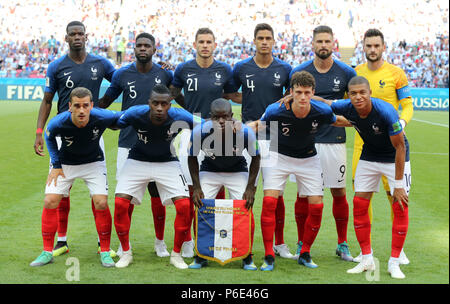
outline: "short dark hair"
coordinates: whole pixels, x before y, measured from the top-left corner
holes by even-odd
[[[370,29],[366,31],[363,38],[363,40],[364,42],[366,38],[373,37],[377,37],[377,36],[381,37],[382,42],[384,45],[384,36],[382,32],[380,30],[376,29]]]
[[[220,98],[216,99],[212,102],[210,107],[211,111],[211,113],[215,113],[214,112],[223,110],[224,111],[228,111],[232,112],[232,108],[230,102],[227,100],[223,98]]]
[[[83,27],[83,28],[85,32],[86,28],[84,24],[82,22],[78,21],[71,21],[66,27],[66,33],[70,32],[69,31],[69,27],[74,26],[79,26]]]
[[[160,94],[166,94],[170,96],[171,95],[170,91],[167,86],[166,86],[162,84],[156,84],[153,88],[151,95],[155,94],[153,93]]]
[[[84,87],[77,87],[72,90],[69,97],[69,101],[72,102],[73,97],[82,98],[88,96],[90,97],[90,101],[93,102],[93,98],[92,94],[90,90]]]
[[[153,44],[154,46],[156,42],[154,36],[148,33],[144,32],[139,34],[138,34],[135,40],[137,42],[138,39],[142,38],[146,38],[150,40]]]
[[[365,77],[361,76],[354,76],[353,79],[352,77],[348,83],[348,87],[355,85],[366,84],[369,88],[370,90],[370,84],[368,80]]]
[[[294,86],[311,87],[314,91],[316,83],[314,78],[313,75],[306,71],[302,71],[300,72],[295,72],[291,78],[290,85],[291,88],[294,88]]]
[[[199,28],[196,33],[195,36],[195,42],[197,39],[198,35],[205,34],[210,34],[212,35],[214,40],[215,40],[215,37],[213,31],[211,29],[204,27],[206,28]]]
[[[274,37],[274,33],[273,29],[269,24],[265,23],[259,23],[261,24],[257,24],[254,30],[254,38],[256,38],[258,32],[262,30],[267,30],[271,32],[272,33],[272,37]]]
[[[323,33],[327,33],[333,36],[334,35],[332,30],[331,27],[324,25],[318,25],[313,31],[313,39],[318,34]]]

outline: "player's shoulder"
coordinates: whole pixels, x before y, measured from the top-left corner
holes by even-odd
[[[192,114],[186,110],[182,108],[174,107],[172,106],[168,111],[168,115],[172,118],[176,120],[177,119],[188,118],[192,117]]]
[[[377,109],[377,111],[384,113],[391,113],[389,112],[397,113],[393,105],[388,102],[378,98],[371,97],[372,104],[375,109]]]
[[[265,113],[269,115],[276,115],[281,113],[287,111],[287,110],[284,104],[281,104],[281,107],[279,103],[275,102],[271,104],[266,108],[266,109]]]
[[[234,69],[237,70],[241,69],[244,66],[248,65],[252,65],[254,64],[253,57],[249,57],[247,58],[237,62],[234,66]]]
[[[291,69],[292,71],[292,68],[290,64],[285,61],[280,59],[276,57],[274,57],[274,62],[278,65],[280,65],[284,68],[290,71]]]
[[[355,70],[357,73],[359,75],[364,72],[368,70],[368,66],[367,62],[365,63],[360,64],[355,67]]]
[[[400,67],[388,62],[386,62],[383,64],[383,68],[394,76],[396,79],[404,77],[406,78],[406,74],[404,70]]]
[[[354,69],[350,66],[345,63],[344,62],[337,59],[334,59],[334,63],[335,63],[337,67],[344,71],[345,73],[353,75],[357,76],[356,75],[355,69]]]
[[[139,115],[147,113],[150,109],[149,105],[145,104],[140,104],[142,105],[136,105],[132,106],[126,110],[124,111],[129,115]]]
[[[332,113],[332,110],[330,106],[323,102],[311,99],[311,106],[315,108],[318,112],[324,114],[328,114]]]
[[[293,68],[292,73],[298,72],[304,70],[311,65],[312,65],[313,61],[314,60],[308,60],[300,64]]]
[[[231,67],[228,63],[218,60],[215,59],[214,62],[214,64],[220,67],[227,69],[231,69]]]
[[[190,67],[195,67],[195,59],[193,59],[183,62],[179,63],[176,68],[176,71],[181,71],[185,68]]]
[[[70,119],[71,115],[71,112],[69,111],[64,111],[54,116],[49,122],[47,127],[48,129],[52,129],[56,128],[69,119]]]
[[[66,54],[56,59],[49,63],[48,68],[48,70],[51,70],[56,71],[57,69],[61,64],[63,62],[68,58],[68,55]]]

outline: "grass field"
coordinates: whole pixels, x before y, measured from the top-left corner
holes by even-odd
[[[374,196],[374,219],[372,229],[374,255],[379,261],[379,273],[368,279],[365,274],[351,276],[345,272],[356,264],[341,261],[335,256],[336,238],[335,225],[331,210],[331,196],[326,189],[322,226],[312,249],[312,255],[319,268],[312,270],[299,266],[296,261],[277,258],[274,272],[245,272],[240,268],[241,262],[234,262],[223,267],[210,261],[209,267],[199,270],[178,270],[169,264],[169,258],[159,259],[153,251],[154,233],[148,193],[142,205],[135,208],[131,228],[130,239],[133,246],[134,262],[126,269],[106,269],[102,267],[97,254],[97,236],[87,189],[80,180],[75,183],[71,192],[71,207],[68,232],[70,253],[56,258],[54,263],[45,267],[33,268],[28,265],[42,251],[41,222],[44,185],[48,171],[49,157],[38,157],[33,151],[34,137],[39,103],[1,101],[0,106],[0,135],[2,146],[0,150],[1,167],[0,182],[0,257],[0,283],[31,284],[51,283],[64,284],[122,283],[139,284],[143,283],[214,284],[230,283],[245,284],[269,284],[273,283],[290,284],[329,284],[352,283],[356,284],[433,283],[449,283],[449,112],[415,112],[413,121],[407,126],[407,135],[411,145],[412,187],[410,195],[410,224],[404,250],[412,263],[401,267],[406,276],[406,280],[392,280],[387,272],[387,266],[391,245],[391,227],[390,212],[385,194],[381,192]],[[110,190],[109,203],[112,213],[114,209],[115,168],[118,132],[108,130],[104,133]],[[286,212],[285,241],[294,252],[297,235],[293,211],[296,189],[294,183],[288,183],[285,195]],[[254,210],[256,223],[254,250],[254,258],[258,268],[262,263],[264,253],[260,227],[260,216],[263,190],[259,186]],[[173,244],[174,207],[167,207],[165,239],[170,252]],[[353,218],[351,213],[348,231],[350,249],[354,256],[360,251],[353,228]],[[79,262],[79,281],[68,281],[66,275],[73,270],[74,260]],[[354,129],[347,129],[348,162],[350,167]],[[352,205],[353,194],[350,176],[347,176],[348,202]],[[113,249],[117,249],[119,242],[113,227],[111,244]],[[118,109],[119,104],[114,104],[113,108]],[[50,117],[54,117],[55,106]]]

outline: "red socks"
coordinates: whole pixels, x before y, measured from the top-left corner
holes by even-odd
[[[285,214],[285,206],[283,196],[279,196],[278,198],[277,205],[275,212],[276,223],[275,228],[275,245],[285,244],[284,243],[284,234]]]
[[[333,197],[333,205],[332,209],[335,220],[337,233],[338,237],[338,244],[342,243],[347,241],[347,232],[349,213],[349,206],[345,195],[343,196],[339,196]]]
[[[41,227],[43,242],[44,251],[52,252],[53,248],[55,235],[58,228],[58,222],[57,209],[51,209],[43,208],[43,211],[41,221]]]
[[[355,196],[353,201],[354,207],[353,205],[353,210],[355,233],[358,241],[363,255],[371,254],[371,240],[370,236],[371,230],[371,225],[368,211],[370,200]]]
[[[95,211],[96,217],[95,215],[95,220],[97,231],[99,236],[99,240],[101,249],[102,252],[109,251],[110,251],[110,244],[112,224],[112,220],[110,210],[108,206],[106,209],[102,210],[96,209]]]
[[[404,210],[402,211],[400,206],[398,202],[394,202],[392,206],[393,208],[394,217],[392,231],[392,238],[391,257],[398,258],[403,247],[404,243],[407,233],[409,222],[408,206],[404,203],[403,206]]]
[[[68,221],[68,217],[70,209],[70,197],[63,197],[60,202],[56,210],[57,210],[57,223],[58,227],[57,228],[58,236],[61,237],[65,237],[67,233]]]
[[[155,235],[157,239],[162,240],[164,239],[165,219],[166,215],[166,208],[162,204],[160,197],[151,197],[151,205],[152,211],[155,230]]]
[[[306,252],[310,252],[310,249],[319,231],[321,224],[322,215],[323,209],[323,203],[318,204],[309,204],[309,214],[306,220],[305,225],[304,232],[302,249],[300,254]]]
[[[297,199],[295,203],[295,218],[297,225],[298,237],[298,241],[303,241],[304,232],[305,224],[307,217],[308,217],[309,205],[307,197],[300,197],[297,193]]]
[[[265,256],[270,255],[275,256],[273,248],[273,241],[276,222],[275,214],[278,200],[279,199],[268,196],[264,196],[263,201],[261,215],[261,228],[265,251]]]
[[[131,201],[124,198],[116,197],[115,199],[114,222],[115,228],[122,247],[123,251],[129,251],[129,240],[130,218],[128,213],[130,202]]]
[[[180,253],[182,245],[186,238],[187,233],[190,228],[190,198],[185,198],[183,199],[179,199],[174,202],[175,207],[176,211],[176,215],[174,225],[175,230],[174,243],[173,252]]]

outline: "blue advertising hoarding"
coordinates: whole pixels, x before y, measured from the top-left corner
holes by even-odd
[[[44,95],[45,78],[0,78],[0,100],[34,101],[41,101]],[[449,89],[447,88],[440,89],[432,88],[411,88],[411,93],[415,110],[449,111]],[[102,83],[99,97],[102,97],[109,85],[108,81],[104,80]],[[121,96],[116,100],[121,102]],[[57,98],[55,95],[55,102]]]

